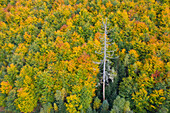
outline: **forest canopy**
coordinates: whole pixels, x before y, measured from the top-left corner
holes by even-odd
[[[31,112],[50,113],[134,113],[168,113],[170,104],[170,38],[169,29],[170,25],[169,0],[0,0],[0,107],[5,108],[4,112],[27,113]],[[106,71],[109,76],[106,85],[106,100],[102,100],[102,90],[103,54],[97,54],[97,51],[101,51],[103,47],[102,39],[104,36],[103,22],[106,22],[107,17],[107,39],[112,40],[113,45],[108,47],[108,51],[114,51],[113,59],[109,59],[106,64]]]

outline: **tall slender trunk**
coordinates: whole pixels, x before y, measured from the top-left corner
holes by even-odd
[[[106,71],[105,73],[106,69],[105,70],[106,66],[106,39],[107,27],[105,22],[104,29],[105,27],[105,31],[104,36],[105,34],[104,39],[105,37],[104,42],[104,57],[103,62],[104,60],[103,73],[103,102],[105,99],[105,83]]]

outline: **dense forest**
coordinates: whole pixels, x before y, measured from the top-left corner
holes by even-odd
[[[0,108],[5,109],[1,112],[8,113],[61,113],[168,113],[170,110],[170,36],[169,32],[170,23],[169,0],[0,0]],[[107,46],[107,51],[108,57],[105,65],[103,65],[103,60],[104,54],[103,49]],[[105,82],[105,99],[103,99],[103,80]],[[106,46],[103,41],[105,36],[109,40]],[[103,78],[104,66],[107,74],[105,80]],[[108,29],[103,29],[105,24]]]

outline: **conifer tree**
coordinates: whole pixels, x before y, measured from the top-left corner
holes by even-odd
[[[108,37],[107,19],[107,17],[105,22],[103,21],[104,30],[104,34],[103,38],[99,38],[102,43],[103,43],[102,46],[104,47],[102,47],[100,52],[98,52],[96,51],[97,54],[101,54],[103,55],[103,59],[101,63],[103,64],[102,67],[103,65],[102,69],[103,67],[103,74],[102,72],[103,78],[103,102],[105,99],[105,86],[107,81],[108,83],[109,78],[113,80],[113,79],[110,75],[110,71],[111,73],[112,69],[110,65],[111,61],[109,60],[114,59],[118,58],[119,57],[114,57],[114,53],[116,50],[117,49],[113,50],[114,41],[113,43],[111,38],[110,40]]]

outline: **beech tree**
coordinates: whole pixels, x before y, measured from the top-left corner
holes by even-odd
[[[3,106],[7,112],[40,112],[39,106],[42,112],[59,112],[63,113],[64,110],[71,113],[78,112],[90,112],[93,104],[96,111],[103,110],[109,112],[114,100],[118,95],[131,103],[129,108],[135,112],[160,112],[169,110],[169,96],[170,52],[169,45],[170,41],[169,34],[169,0],[81,0],[0,0],[0,107]],[[104,104],[101,108],[100,100],[96,99],[92,105],[93,97],[103,98]],[[63,98],[59,100],[56,98],[57,92],[65,92],[58,96]],[[102,19],[107,17],[107,21],[103,21],[103,29],[100,29],[102,23]],[[95,65],[92,61],[96,62],[100,61],[100,65]],[[108,109],[103,109],[104,105]],[[116,60],[116,56],[120,57]],[[108,82],[110,80],[115,82]],[[99,74],[101,72],[102,76]]]

